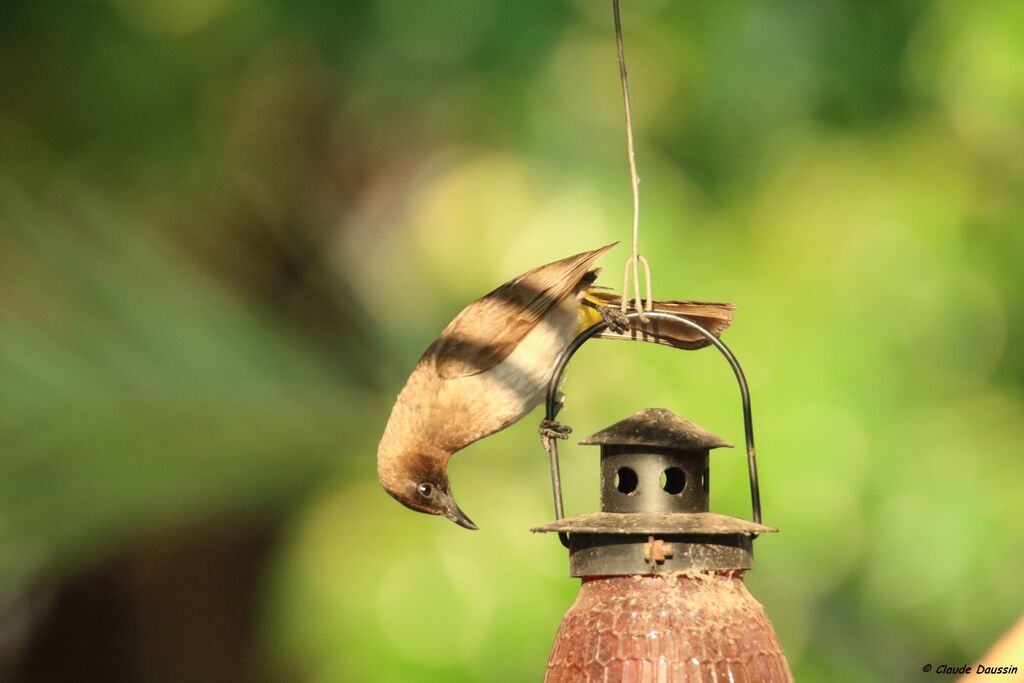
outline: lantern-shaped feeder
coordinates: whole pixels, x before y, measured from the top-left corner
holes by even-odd
[[[739,364],[723,344],[694,322],[678,317],[701,332],[729,358],[742,388],[755,522],[710,512],[709,451],[730,445],[721,438],[665,409],[645,409],[585,439],[581,444],[601,446],[601,511],[562,519],[557,447],[550,445],[557,520],[532,529],[536,532],[557,532],[570,551],[570,576],[582,578],[581,592],[561,623],[548,664],[545,682],[606,681],[610,683],[679,683],[695,681],[779,682],[792,680],[787,662],[764,609],[745,588],[741,575],[753,566],[752,541],[758,534],[777,531],[761,524],[748,394]],[[567,352],[558,366],[552,387],[559,381],[571,354],[598,331],[591,327]],[[548,418],[553,420],[556,404],[549,399]],[[647,312],[648,316],[671,315]]]

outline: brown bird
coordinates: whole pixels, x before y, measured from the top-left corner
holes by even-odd
[[[467,306],[426,350],[397,398],[378,448],[378,477],[385,490],[398,501],[416,511],[443,516],[468,529],[477,528],[456,503],[452,495],[447,474],[448,462],[453,453],[520,420],[544,400],[557,358],[579,332],[603,319],[610,324],[600,337],[622,339],[637,338],[687,349],[702,348],[708,341],[685,325],[661,321],[636,322],[632,330],[621,312],[619,296],[592,286],[600,271],[591,267],[613,244],[538,267],[510,281]],[[687,315],[717,335],[730,325],[734,305],[685,301],[655,301],[654,309]],[[548,436],[563,436],[554,424]]]

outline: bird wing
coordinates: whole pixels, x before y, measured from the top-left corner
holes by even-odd
[[[616,333],[608,328],[597,335],[601,338],[629,340],[634,339],[653,342],[688,350],[701,348],[710,344],[705,337],[691,328],[677,321],[655,320],[651,319],[645,323],[638,320],[633,322],[633,328],[621,334]],[[653,306],[654,310],[674,313],[682,315],[693,320],[718,336],[731,324],[735,305],[728,303],[717,303],[693,301],[655,300]],[[591,289],[586,297],[597,304],[619,308],[621,301],[620,295],[597,289]]]
[[[443,378],[461,377],[476,374],[492,368],[506,358],[552,307],[568,296],[591,274],[591,281],[597,274],[592,274],[591,267],[599,257],[613,247],[614,243],[592,251],[582,253],[536,268],[508,282],[466,307],[445,329],[432,346],[437,374]]]

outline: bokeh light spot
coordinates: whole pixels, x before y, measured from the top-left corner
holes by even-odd
[[[194,33],[208,26],[234,8],[235,5],[244,0],[111,0],[112,6],[125,21],[140,30],[155,34],[180,35]]]
[[[406,554],[392,562],[384,571],[377,595],[377,626],[395,652],[419,664],[435,666],[456,663],[472,657],[486,636],[492,615],[492,585],[480,576],[480,570],[465,559],[444,552],[414,555]]]

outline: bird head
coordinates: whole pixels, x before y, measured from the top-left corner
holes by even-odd
[[[410,509],[424,513],[442,516],[464,528],[474,530],[479,529],[459,507],[451,494],[449,481],[444,467],[430,466],[435,460],[428,458],[409,458],[404,462],[415,463],[414,467],[403,467],[396,470],[383,470],[379,472],[381,484],[391,496]]]

